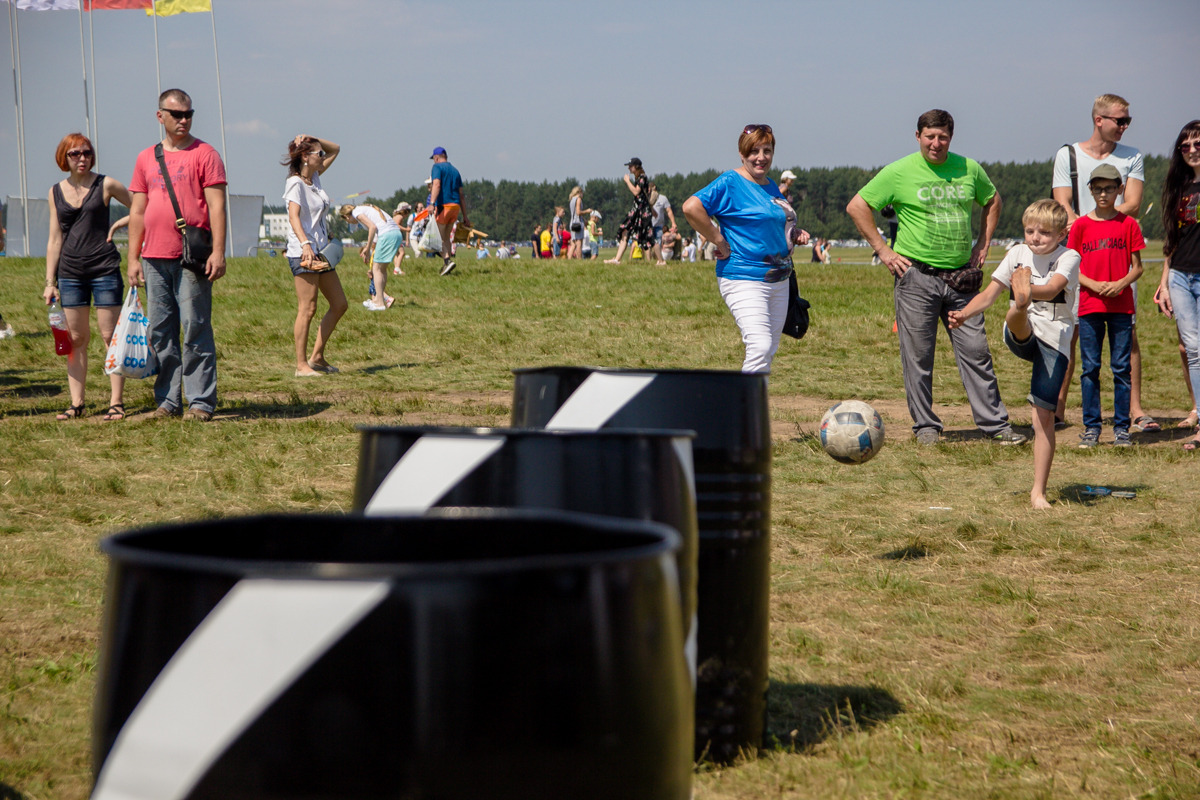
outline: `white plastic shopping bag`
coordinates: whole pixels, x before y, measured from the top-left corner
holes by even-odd
[[[121,310],[120,316],[107,352],[105,363],[105,373],[109,375],[116,374],[138,379],[153,376],[159,371],[157,359],[148,341],[149,323],[139,298],[138,290],[135,286],[130,288]]]
[[[422,251],[441,254],[442,248],[442,239],[438,225],[431,211],[425,222],[425,226],[419,242],[419,246]]]

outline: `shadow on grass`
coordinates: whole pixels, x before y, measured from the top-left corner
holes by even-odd
[[[230,404],[219,406],[216,415],[221,421],[247,419],[296,419],[314,416],[331,407],[332,403],[315,401],[296,403],[274,402],[236,401]]]
[[[418,363],[402,363],[396,364],[375,365],[363,368],[359,371],[366,374],[374,374],[388,371],[396,369],[411,369],[420,366]]]
[[[932,555],[932,550],[921,544],[914,544],[881,554],[877,557],[884,560],[895,560],[899,561],[920,559]]]
[[[1132,485],[1125,485],[1099,484],[1092,485],[1078,484],[1071,484],[1059,489],[1059,499],[1087,506],[1095,505],[1100,502],[1123,502],[1137,498],[1119,497],[1113,497],[1108,494],[1097,494],[1095,490],[1104,489],[1114,492],[1131,492],[1136,493],[1149,489],[1147,485],[1142,484]]]
[[[14,788],[0,781],[0,800],[25,800],[25,797],[18,791]]]
[[[42,397],[50,397],[58,395],[64,391],[65,383],[65,368],[63,381],[59,383],[32,382],[28,380],[27,372],[23,370],[13,369],[0,370],[0,393],[9,394],[24,399]]]
[[[903,705],[888,691],[875,687],[797,683],[771,681],[768,696],[769,723],[767,737],[768,744],[787,748],[804,749],[841,734],[868,730],[903,712]]]

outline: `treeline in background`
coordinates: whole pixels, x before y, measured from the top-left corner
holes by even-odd
[[[477,180],[467,180],[464,185],[470,222],[496,240],[529,241],[536,225],[549,226],[556,206],[566,207],[570,190],[580,182],[570,178],[554,183]],[[859,239],[859,235],[845,211],[846,204],[880,168],[836,167],[791,170],[798,176],[792,187],[799,224],[813,235],[830,239]],[[1022,238],[1021,214],[1032,201],[1051,196],[1052,160],[1034,163],[982,163],[1003,197],[1003,208],[995,238]],[[584,207],[600,210],[605,240],[614,240],[618,227],[634,202],[622,179],[597,178],[582,185]],[[1145,156],[1146,181],[1140,221],[1147,239],[1162,239],[1163,231],[1157,202],[1167,167],[1166,156]],[[681,211],[683,201],[719,175],[717,169],[685,175],[651,174],[651,179],[671,202],[680,231],[692,232]],[[391,197],[366,199],[390,213],[402,200],[414,205],[427,197],[428,189],[423,185],[396,191]],[[330,233],[338,237],[365,238],[363,230],[350,230],[335,214],[330,215]],[[1081,186],[1086,183],[1086,176],[1081,176]],[[284,208],[268,209],[283,213]],[[778,181],[778,170],[771,176]],[[885,228],[877,214],[877,223]]]

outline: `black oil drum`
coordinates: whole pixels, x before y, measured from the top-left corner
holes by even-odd
[[[691,796],[691,686],[682,652],[675,559],[679,535],[660,523],[561,512],[443,508],[418,517],[267,516],[158,527],[115,535],[100,545],[110,560],[93,733],[96,786],[91,800],[136,797],[237,800],[427,798],[633,798],[685,800]]]
[[[514,370],[513,425],[573,430],[650,427],[684,428],[697,432],[693,445],[699,537],[697,690],[695,756],[725,763],[762,746],[766,723],[769,594],[771,445],[766,375],[704,370],[634,370],[580,367],[551,367]]]
[[[682,626],[690,667],[694,673],[696,648],[697,536],[691,430],[648,430],[554,431],[506,428],[417,427],[363,427],[354,498],[354,510],[374,516],[401,513],[416,513],[439,506],[556,509],[662,522],[678,530],[682,540],[677,563],[680,583]]]

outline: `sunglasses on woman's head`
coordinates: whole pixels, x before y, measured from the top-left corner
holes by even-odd
[[[772,134],[773,132],[771,126],[766,124],[748,124],[743,131],[743,135],[751,134],[757,131],[761,131],[768,134]]]
[[[177,120],[190,120],[196,111],[194,109],[190,109],[183,111],[171,110],[173,109],[160,108],[160,111],[167,113]]]

